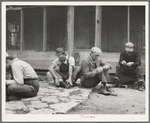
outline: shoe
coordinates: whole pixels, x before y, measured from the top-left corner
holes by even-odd
[[[120,79],[118,77],[114,77],[115,83],[113,86],[114,87],[120,87]]]
[[[138,82],[138,89],[139,91],[143,91],[144,90],[143,81],[141,78]]]
[[[64,81],[60,81],[60,87],[61,87],[69,89],[71,87],[70,84],[66,84],[68,83]]]
[[[107,91],[105,86],[103,85],[102,85],[99,90],[98,93],[101,94],[106,95],[110,95],[110,92]]]
[[[7,101],[13,101],[20,100],[22,98],[14,95],[11,96],[9,96]]]

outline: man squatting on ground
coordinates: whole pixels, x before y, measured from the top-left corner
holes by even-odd
[[[91,52],[89,56],[87,56],[83,61],[82,59],[81,66],[81,83],[83,87],[89,88],[97,86],[101,81],[102,86],[100,87],[99,92],[101,94],[107,95],[111,94],[110,90],[106,86],[107,82],[110,82],[109,69],[111,69],[111,65],[103,61],[100,57],[101,53],[102,53],[101,49],[100,49],[97,47],[93,47],[91,50]]]
[[[52,62],[52,63],[49,68],[49,72],[47,74],[47,78],[49,78],[50,74],[51,74],[54,80],[55,84],[55,85],[59,87],[59,86],[63,87],[68,88],[74,85],[80,74],[80,68],[79,66],[75,66],[75,62],[74,58],[66,54],[66,53],[62,47],[56,49],[56,54],[58,58]]]
[[[12,79],[6,76],[6,99],[7,101],[16,100],[25,97],[33,97],[37,95],[39,88],[39,84],[38,77],[36,73],[32,67],[27,63],[23,61],[18,59],[11,56],[7,56],[6,59],[6,69],[9,70],[10,68],[11,67],[13,78],[12,80],[9,79]]]
[[[122,51],[120,55],[119,63],[116,67],[116,75],[115,79],[118,79],[119,81],[120,75],[127,76],[127,77],[130,76],[130,77],[132,76],[136,76],[136,81],[138,81],[138,89],[140,90],[144,90],[142,89],[143,81],[141,73],[139,65],[140,67],[141,65],[141,59],[139,53],[136,51],[134,51],[134,44],[130,42],[129,42],[125,44],[126,48],[125,46],[125,51]]]

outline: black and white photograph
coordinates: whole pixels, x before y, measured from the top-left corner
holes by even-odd
[[[2,48],[1,58],[2,66],[2,81],[1,85],[2,99],[2,121],[17,121],[21,122],[35,121],[39,122],[52,121],[86,121],[90,122],[99,121],[148,121],[149,117],[149,63],[149,2],[144,1],[112,2],[99,1],[95,2],[89,1],[85,2],[41,2],[29,2],[23,1],[3,2],[1,4],[1,19],[2,23],[1,30],[2,42],[1,40]]]

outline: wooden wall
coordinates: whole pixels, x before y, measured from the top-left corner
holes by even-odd
[[[130,24],[131,25],[130,30],[131,30],[130,33],[131,31],[130,35],[131,39],[130,37],[131,42],[133,42],[135,46],[135,50],[140,51],[140,52],[144,50],[144,48],[143,48],[145,45],[145,8],[143,7],[139,7],[133,6],[135,7],[131,7],[130,10],[130,21],[131,19]]]
[[[126,6],[118,7],[109,7],[105,6],[107,7],[103,7],[102,14],[102,50],[105,52],[119,52],[123,50],[125,45],[124,45],[127,41],[127,8]],[[130,41],[134,43],[136,45],[136,49],[141,52],[141,44],[145,45],[144,44],[144,32],[143,27],[145,24],[145,11],[144,7],[136,7],[132,6],[131,8],[130,6]]]
[[[74,43],[75,43],[74,45],[75,49],[90,49],[94,46],[95,42],[95,7],[89,6],[88,8],[87,6],[85,7],[81,6],[83,7],[75,7],[75,11],[74,24]]]
[[[38,50],[42,51],[43,43],[43,8],[26,8],[28,9],[24,9],[24,48],[27,50]]]
[[[66,51],[67,49],[68,40],[67,37],[67,6],[63,7],[65,6],[54,6],[52,7],[47,7],[47,40],[48,44],[47,45],[47,49],[51,51],[55,51],[57,47],[63,47]]]

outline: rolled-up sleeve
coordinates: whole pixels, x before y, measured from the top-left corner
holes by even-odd
[[[89,71],[89,69],[88,62],[84,60],[83,60],[81,64],[81,68],[84,76],[86,78],[90,78],[95,77],[97,70],[95,68],[93,71]]]
[[[75,59],[72,57],[70,57],[69,60],[69,65],[74,67],[75,65]]]

